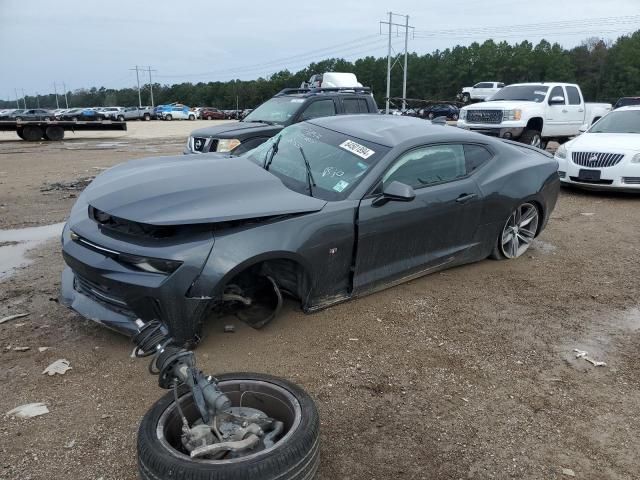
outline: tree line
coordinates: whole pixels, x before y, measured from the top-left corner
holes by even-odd
[[[613,101],[622,96],[640,96],[640,29],[632,34],[623,36],[612,42],[597,37],[589,38],[574,48],[566,49],[560,45],[543,40],[535,45],[528,41],[512,44],[490,40],[465,46],[457,46],[422,55],[411,53],[408,60],[407,98],[453,100],[461,88],[482,81],[500,81],[506,84],[533,81],[552,81],[578,83],[588,101]],[[253,108],[286,87],[297,87],[313,74],[330,71],[351,72],[356,74],[360,82],[371,87],[379,105],[383,104],[386,91],[386,57],[367,56],[351,62],[336,57],[312,63],[305,68],[296,72],[282,70],[268,77],[248,81],[242,80],[183,83],[169,85],[153,84],[155,104],[178,102],[193,106],[212,106],[222,109]],[[69,107],[116,106],[138,105],[138,92],[136,88],[115,89],[102,87],[67,92]],[[56,108],[55,95],[49,94],[38,97],[26,96],[28,108],[36,108],[37,100],[42,108]],[[402,71],[398,68],[392,72],[392,97],[401,95]],[[142,91],[143,104],[150,104],[148,84]],[[0,108],[15,108],[15,100],[0,101]],[[58,95],[62,108],[65,96]]]

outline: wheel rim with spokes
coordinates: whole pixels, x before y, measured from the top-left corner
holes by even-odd
[[[541,146],[541,137],[537,134],[532,137],[530,145],[535,147],[540,148]]]
[[[504,226],[501,237],[501,250],[504,256],[508,258],[517,258],[526,252],[534,238],[537,231],[539,220],[539,215],[537,207],[530,203],[524,203],[517,208],[511,215]]]

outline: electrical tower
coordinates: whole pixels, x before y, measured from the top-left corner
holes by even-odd
[[[390,94],[391,71],[399,59],[400,54],[397,54],[392,63],[392,43],[393,27],[396,27],[395,33],[397,37],[403,29],[405,38],[404,47],[403,83],[402,104],[402,110],[406,110],[406,93],[407,75],[408,43],[410,28],[413,36],[414,27],[409,25],[409,15],[401,15],[388,12],[388,21],[380,21],[380,34],[383,34],[382,29],[383,24],[388,26],[388,44],[387,67],[386,100],[386,113],[389,114]],[[405,19],[405,24],[394,23],[394,17],[401,17]]]

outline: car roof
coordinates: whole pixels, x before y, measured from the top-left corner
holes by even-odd
[[[624,106],[620,107],[613,111],[636,111],[640,110],[640,105],[627,105],[629,106]]]
[[[428,141],[430,137],[441,137],[445,132],[448,138],[458,137],[462,140],[469,140],[470,133],[465,130],[434,123],[413,117],[373,114],[355,114],[353,115],[341,115],[317,118],[309,121],[309,123],[368,141],[389,147],[393,147],[402,143],[413,141]]]

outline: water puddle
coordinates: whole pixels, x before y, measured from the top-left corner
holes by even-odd
[[[0,230],[0,281],[4,280],[12,275],[16,269],[30,264],[33,261],[26,257],[27,252],[35,248],[50,239],[60,235],[64,226],[64,222],[45,226],[8,230]]]

